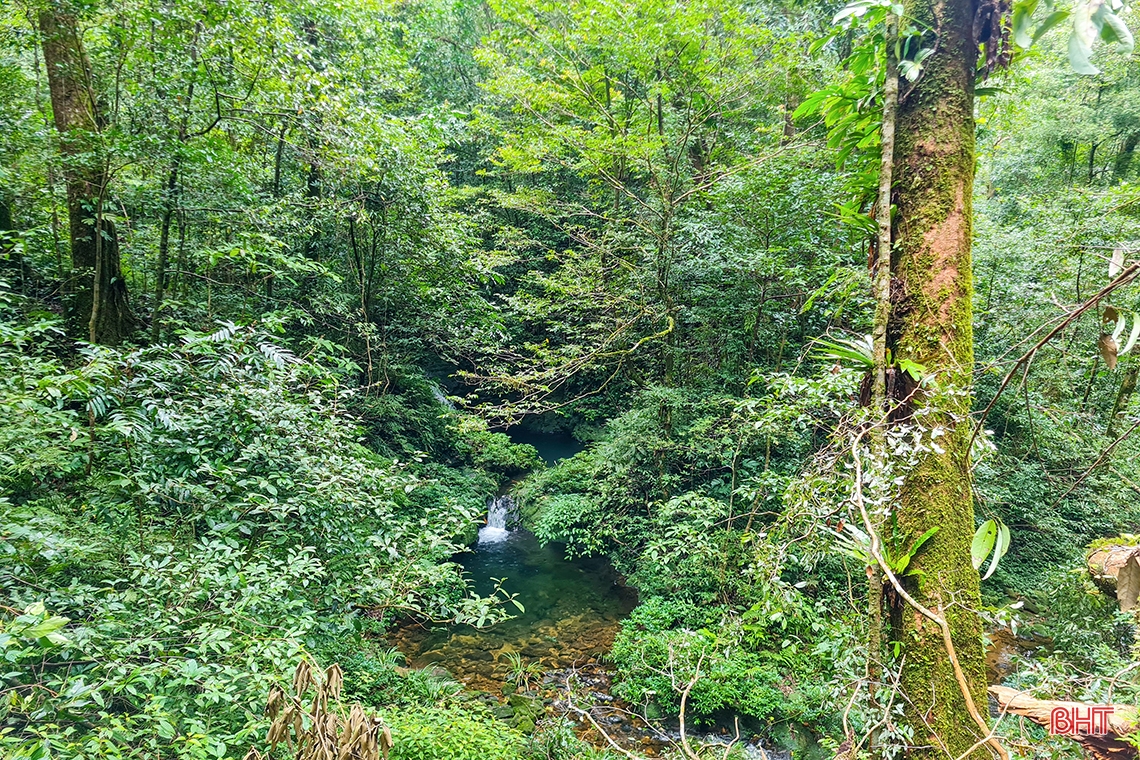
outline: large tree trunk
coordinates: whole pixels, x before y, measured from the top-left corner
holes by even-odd
[[[72,269],[68,284],[67,315],[69,326],[75,337],[97,343],[114,344],[130,334],[138,325],[128,305],[126,284],[121,271],[118,239],[113,221],[104,218],[108,174],[98,135],[102,125],[96,100],[91,87],[91,71],[79,36],[76,18],[65,0],[54,0],[38,16],[55,124],[58,131],[66,181]]]
[[[911,421],[947,431],[934,441],[940,449],[923,454],[917,467],[906,475],[897,507],[898,526],[908,545],[931,528],[939,529],[910,564],[917,572],[904,581],[917,601],[948,619],[954,647],[975,706],[986,712],[985,668],[981,621],[973,611],[980,607],[979,578],[971,563],[970,544],[975,528],[969,473],[970,405],[973,363],[971,241],[975,130],[973,112],[976,47],[972,42],[973,7],[970,0],[909,0],[905,9],[919,28],[930,29],[922,46],[934,48],[912,90],[903,92],[897,115],[892,187],[897,214],[894,220],[890,318],[887,339],[895,359],[915,361],[926,368],[928,384],[903,388],[905,409],[930,408],[934,413]],[[956,679],[939,626],[899,600],[891,609],[891,641],[901,642],[901,687],[907,696],[906,721],[915,731],[910,757],[959,757],[982,736]]]

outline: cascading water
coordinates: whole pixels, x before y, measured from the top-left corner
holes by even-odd
[[[454,411],[456,408],[454,403],[444,394],[442,389],[438,384],[429,381],[432,395],[437,402],[448,409]]]
[[[478,539],[479,544],[501,542],[507,539],[509,532],[506,527],[508,516],[514,505],[510,495],[501,495],[490,500],[488,506],[488,513],[486,525],[479,530]]]

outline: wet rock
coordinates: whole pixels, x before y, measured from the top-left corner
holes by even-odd
[[[608,723],[616,725],[623,723],[624,719],[620,716],[616,715],[612,715],[607,718]]]
[[[533,697],[522,694],[511,694],[508,698],[508,704],[517,710],[525,710],[529,712],[534,712],[536,705],[541,706],[541,701]]]

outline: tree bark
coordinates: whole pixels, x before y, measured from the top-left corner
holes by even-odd
[[[1126,178],[1129,172],[1135,149],[1140,142],[1140,131],[1136,131],[1128,134],[1123,143],[1114,161],[1114,179],[1119,180]]]
[[[952,642],[975,705],[986,705],[984,653],[981,622],[974,611],[980,608],[979,577],[971,562],[970,545],[975,526],[969,474],[970,404],[973,359],[971,242],[975,141],[973,110],[976,47],[972,38],[973,4],[968,0],[909,0],[906,10],[918,29],[930,29],[921,46],[933,49],[912,89],[900,101],[896,123],[893,192],[897,211],[893,226],[891,311],[886,338],[896,360],[909,360],[925,366],[926,384],[893,389],[906,410],[928,408],[932,413],[911,421],[946,431],[905,476],[897,506],[898,538],[908,545],[931,528],[939,529],[911,562],[913,573],[905,581],[917,602],[945,616],[952,632]],[[891,641],[901,642],[901,687],[907,697],[905,721],[915,730],[909,757],[930,758],[960,757],[982,738],[957,681],[938,625],[899,601],[891,609]],[[974,754],[988,757],[987,748],[978,748]]]
[[[1111,713],[1105,717],[1103,727],[1105,733],[1099,735],[1078,733],[1071,737],[1095,760],[1131,760],[1137,756],[1137,750],[1124,738],[1138,729],[1136,707],[1129,705],[1104,705],[1111,708]],[[1052,721],[1053,710],[1060,708],[1067,715],[1089,716],[1089,708],[1096,706],[1084,703],[1044,700],[1039,700],[1009,687],[992,686],[988,690],[995,698],[1002,710],[1014,715],[1023,716],[1048,729]]]
[[[65,0],[55,0],[39,13],[39,23],[55,125],[58,132],[66,182],[71,254],[71,272],[67,284],[67,321],[74,336],[95,343],[116,344],[139,326],[129,307],[127,288],[121,269],[119,245],[114,223],[103,216],[109,177],[98,135],[103,126],[93,91],[90,67],[79,36],[77,20]]]

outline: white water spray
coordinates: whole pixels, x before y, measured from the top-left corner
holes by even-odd
[[[490,499],[488,506],[487,525],[479,530],[478,539],[479,543],[497,543],[506,540],[509,535],[506,525],[509,514],[514,505],[510,495],[503,495]]]
[[[442,389],[438,384],[429,381],[432,395],[437,402],[448,409],[454,411],[456,407],[452,401],[444,394]]]

